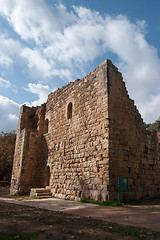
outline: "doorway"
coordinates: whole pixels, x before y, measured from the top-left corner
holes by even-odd
[[[48,186],[49,186],[50,182],[50,168],[48,164],[45,169],[45,187]]]

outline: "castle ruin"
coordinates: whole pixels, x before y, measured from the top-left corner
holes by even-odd
[[[134,105],[134,101],[130,99],[120,72],[109,60],[104,60],[97,68],[82,79],[72,82],[50,94],[46,103],[38,107],[32,107],[22,106],[21,108],[16,142],[12,177],[10,190],[12,194],[29,194],[32,188],[49,188],[54,197],[69,199],[74,200],[79,200],[83,198],[101,200],[117,199],[118,187],[118,177],[128,177],[129,181],[129,189],[130,199],[140,199],[146,197],[156,197],[160,196],[160,154],[156,132],[148,132],[137,109]]]

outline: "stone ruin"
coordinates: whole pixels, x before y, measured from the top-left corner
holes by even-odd
[[[44,188],[49,189],[54,197],[75,200],[85,199],[104,200],[117,199],[118,189],[118,177],[128,177],[129,181],[129,189],[130,199],[139,199],[147,197],[160,197],[160,152],[156,132],[151,132],[146,130],[144,123],[133,101],[129,97],[121,74],[115,66],[108,60],[106,60],[94,70],[82,79],[78,79],[59,89],[49,95],[47,102],[40,106],[31,108],[26,106],[21,107],[17,136],[16,142],[12,177],[10,190],[12,194],[29,194],[32,188]],[[121,199],[126,193],[121,193]]]

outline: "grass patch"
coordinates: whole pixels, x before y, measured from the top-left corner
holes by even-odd
[[[143,240],[141,239],[147,240],[151,238],[150,231],[146,229],[142,228],[140,228],[132,226],[124,226],[117,224],[112,224],[109,226],[107,226],[107,231],[110,232],[115,232],[121,235],[122,236],[128,236],[132,237],[136,240]],[[152,237],[151,239],[160,239],[159,236],[160,238],[160,233],[154,232],[156,233],[152,233]]]
[[[39,198],[35,195],[32,195],[31,198],[33,199],[37,199]]]
[[[4,234],[0,233],[0,240],[16,240],[14,239],[19,240],[38,240],[38,235],[35,233],[20,233],[8,234]]]
[[[142,231],[141,230],[141,229],[131,226],[123,226],[116,224],[111,226],[108,228],[109,233],[110,232],[117,232],[121,234],[123,236],[129,235],[137,239],[139,239],[140,236]]]
[[[110,200],[108,201],[92,200],[86,199],[82,199],[81,202],[84,203],[89,203],[96,204],[102,206],[120,206],[123,204],[121,202],[117,201]]]

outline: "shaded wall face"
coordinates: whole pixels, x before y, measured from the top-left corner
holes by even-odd
[[[110,87],[109,100],[109,117],[110,121],[109,130],[110,145],[109,149],[110,165],[110,191],[111,189],[110,197],[117,199],[118,183],[118,177],[129,177],[129,184],[130,198],[137,199],[144,197],[154,197],[160,195],[160,176],[159,178],[160,165],[156,134],[147,132],[144,126],[143,121],[135,106],[133,101],[129,99],[125,86],[121,79],[121,75],[115,68],[111,67],[108,70],[108,79]]]
[[[37,126],[38,120],[36,113],[37,108],[36,107],[32,107],[32,108],[26,106],[22,106],[20,114],[20,119],[18,129],[18,131],[20,131],[24,129],[33,130],[33,131],[37,130]]]
[[[20,189],[20,179],[21,175],[22,161],[22,154],[24,146],[25,130],[23,130],[17,134],[15,148],[14,159],[12,172],[11,185],[11,194],[16,194]]]
[[[78,80],[72,83],[50,95],[48,99],[46,115],[48,115],[50,119],[49,123],[48,144],[48,164],[49,162],[51,172],[50,181],[51,190],[54,196],[58,197],[78,200],[81,198],[101,199],[106,200],[108,192],[107,193],[108,173],[108,124],[106,121],[108,111],[107,106],[108,101],[107,88],[106,69],[102,68],[92,72],[92,73],[80,81]]]
[[[15,149],[13,165],[12,175],[10,192],[13,194],[17,194],[18,193],[23,192],[22,189],[24,185],[24,184],[27,180],[26,178],[25,182],[21,180],[22,174],[24,171],[23,169],[27,162],[26,161],[26,155],[25,157],[26,147],[28,150],[28,144],[26,141],[28,135],[28,131],[25,129],[36,130],[36,125],[37,121],[35,113],[36,112],[36,108],[31,108],[24,106],[22,106],[20,110],[19,120],[18,127],[16,142]]]
[[[35,187],[45,187],[45,168],[47,164],[48,153],[48,149],[44,135],[48,129],[48,121],[46,121],[44,117],[45,113],[45,104],[40,107],[36,108],[31,108],[24,106],[21,109],[16,142],[15,152],[13,166],[11,185],[11,194],[29,194],[31,189]]]

